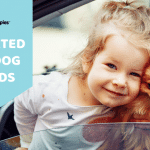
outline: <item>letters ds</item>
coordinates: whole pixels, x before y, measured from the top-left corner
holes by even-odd
[[[16,48],[20,49],[25,47],[25,41],[22,39],[1,39],[0,42],[0,48],[11,48],[15,49]],[[18,56],[14,56],[12,57],[8,56],[4,56],[0,58],[0,66],[3,65],[5,65],[6,66],[11,64],[17,66],[15,65],[20,65],[20,57]],[[12,72],[7,74],[3,72],[1,72],[0,75],[0,82],[6,82],[6,81],[10,82],[14,82],[15,80],[15,74],[13,73]]]

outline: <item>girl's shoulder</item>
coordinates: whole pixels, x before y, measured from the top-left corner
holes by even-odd
[[[49,93],[49,95],[54,95],[59,88],[67,89],[68,85],[68,82],[70,78],[70,76],[66,74],[64,74],[60,72],[54,72],[56,71],[52,72],[48,75],[42,75],[34,76],[33,79],[33,84],[32,89],[34,93],[34,95],[38,95],[35,97],[41,97],[40,93],[42,93],[42,94],[46,92],[47,93]],[[60,93],[60,90],[59,91]]]
[[[57,97],[58,93],[63,92],[64,88],[65,89],[66,89],[67,81],[66,79],[70,77],[59,72],[53,72],[48,75],[39,75],[33,76],[33,86],[15,98],[15,103],[16,105],[20,104],[25,106],[27,108],[34,114],[42,114],[43,112],[43,111],[48,104],[49,104],[50,106],[53,101],[53,99]],[[62,91],[61,89],[60,91],[60,87],[63,89]]]
[[[68,78],[69,80],[70,76],[71,75],[60,73],[62,72],[58,72],[54,71],[55,72],[52,72],[48,75],[39,75],[33,76],[33,86],[46,84],[46,85],[54,83],[56,84],[62,81],[63,81],[63,80]]]

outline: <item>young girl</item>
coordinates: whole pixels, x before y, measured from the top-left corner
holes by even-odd
[[[145,67],[149,61],[150,39],[150,17],[150,10],[144,6],[137,7],[137,6],[131,3],[110,1],[110,2],[105,3],[96,16],[95,20],[86,48],[76,56],[74,62],[64,72],[66,73],[54,72],[47,76],[37,76],[33,77],[34,82],[33,87],[23,93],[15,98],[15,106],[14,110],[16,125],[21,135],[23,135],[34,132],[32,140],[26,138],[26,136],[21,136],[21,147],[28,148],[31,150],[46,150],[65,149],[63,150],[77,149],[81,150],[86,149],[94,150],[101,146],[106,139],[106,135],[109,136],[108,128],[98,130],[98,134],[90,133],[87,136],[83,125],[93,123],[98,118],[103,118],[105,117],[110,118],[114,116],[113,108],[127,104],[133,101],[138,96],[142,75]],[[91,138],[90,134],[97,135],[96,139]],[[109,120],[104,120],[102,119],[101,122],[109,122]]]

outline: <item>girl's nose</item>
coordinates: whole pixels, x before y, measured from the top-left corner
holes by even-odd
[[[117,76],[112,82],[114,86],[115,85],[119,87],[124,88],[127,86],[127,81],[125,75],[119,75],[121,76]]]

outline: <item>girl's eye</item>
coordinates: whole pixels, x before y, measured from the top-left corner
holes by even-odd
[[[141,77],[140,74],[133,72],[131,72],[130,75],[132,75],[136,77]]]
[[[112,69],[116,69],[118,68],[114,65],[110,63],[107,63],[109,64],[105,64],[110,68]]]

